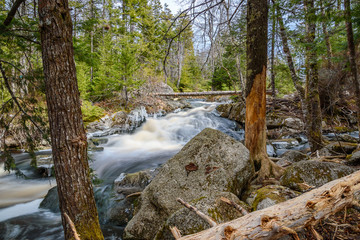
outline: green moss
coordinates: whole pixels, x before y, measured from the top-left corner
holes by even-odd
[[[283,197],[277,194],[276,188],[272,188],[268,186],[261,188],[256,191],[256,196],[252,205],[252,210],[255,211],[256,211],[258,204],[263,200],[267,198],[271,199],[279,203],[280,202],[286,201],[287,200]]]
[[[349,132],[352,130],[350,128],[343,126],[338,126],[334,127],[334,130],[339,133]]]

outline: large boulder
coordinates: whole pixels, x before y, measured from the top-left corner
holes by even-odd
[[[330,181],[343,177],[352,173],[355,171],[354,169],[344,165],[330,162],[321,162],[313,160],[305,160],[293,164],[285,170],[285,174],[281,177],[280,181],[282,185],[298,191],[302,191],[307,190],[306,186],[310,186],[319,187]]]
[[[190,204],[202,212],[208,215],[218,223],[223,223],[238,218],[243,215],[237,211],[231,206],[224,202],[219,199],[222,197],[224,197],[238,204],[244,208],[248,210],[248,206],[243,202],[238,199],[234,194],[227,192],[217,194],[216,198],[212,197],[205,197],[193,200]],[[172,240],[174,239],[170,231],[169,227],[176,226],[180,231],[184,235],[189,235],[206,229],[210,227],[209,223],[207,222],[192,211],[184,207],[181,208],[170,216],[157,234],[155,239]]]
[[[250,163],[248,150],[239,142],[219,131],[207,128],[205,129],[184,146],[182,150],[166,163],[161,168],[156,176],[144,190],[141,196],[141,206],[134,218],[130,221],[125,229],[124,239],[153,239],[165,223],[168,218],[182,207],[175,199],[180,198],[188,202],[192,202],[205,197],[214,202],[220,193],[225,192],[230,192],[239,196],[246,187],[253,173],[253,169]]]

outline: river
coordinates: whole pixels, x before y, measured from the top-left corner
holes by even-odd
[[[107,136],[108,140],[103,151],[91,153],[91,168],[95,170],[98,177],[103,180],[102,189],[109,187],[121,173],[129,173],[151,168],[157,168],[173,156],[193,137],[207,127],[217,129],[224,132],[238,140],[242,140],[244,136],[243,130],[239,129],[235,122],[219,117],[215,110],[216,104],[197,101],[191,101],[193,108],[186,111],[177,111],[162,117],[155,116],[147,118],[146,122],[132,134],[124,134]],[[33,239],[41,240],[54,239],[63,239],[63,234],[60,215],[43,209],[39,209],[39,205],[49,189],[56,185],[56,180],[47,178],[39,179],[25,179],[16,175],[14,171],[8,173],[3,170],[3,165],[0,165],[0,239],[14,239],[18,240]],[[122,228],[103,225],[104,234],[106,239],[120,239]],[[29,157],[26,153],[14,154],[16,162],[24,165],[29,164]],[[46,156],[50,151],[43,151],[36,154]]]

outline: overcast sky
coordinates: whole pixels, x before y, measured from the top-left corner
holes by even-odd
[[[173,14],[176,14],[180,8],[179,3],[178,5],[178,0],[160,0],[163,6],[164,6],[165,3],[167,3],[169,8]]]

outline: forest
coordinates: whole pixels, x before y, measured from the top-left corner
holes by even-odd
[[[360,114],[359,54],[360,50],[360,2],[351,0],[178,0],[179,10],[174,12],[159,0],[0,0],[0,174],[0,239],[336,239],[354,239],[359,235],[360,205],[360,148],[359,144]],[[22,203],[27,209],[23,214],[14,214]],[[44,219],[42,223],[30,219]]]

